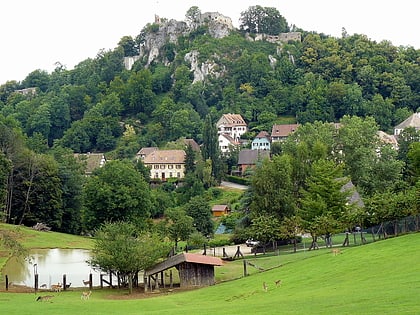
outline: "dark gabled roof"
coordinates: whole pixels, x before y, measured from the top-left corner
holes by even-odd
[[[223,265],[223,261],[219,258],[215,257],[196,254],[188,253],[182,253],[171,257],[164,261],[145,271],[145,275],[152,275],[173,267],[185,262],[200,264],[208,265],[219,266]]]
[[[258,150],[244,149],[239,152],[238,163],[238,165],[254,165],[259,160],[257,159],[262,159],[266,157],[269,157],[269,151],[265,150]]]

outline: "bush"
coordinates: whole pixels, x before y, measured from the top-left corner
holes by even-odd
[[[249,179],[236,176],[228,175],[227,177],[226,175],[226,180],[234,183],[244,185],[248,185],[250,184],[250,180]]]

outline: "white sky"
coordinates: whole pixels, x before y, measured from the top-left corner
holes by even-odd
[[[114,49],[122,37],[127,35],[135,37],[147,23],[154,21],[154,14],[170,19],[184,20],[186,11],[192,6],[198,6],[202,12],[218,12],[230,17],[237,28],[240,13],[253,5],[260,5],[264,7],[276,7],[289,23],[308,31],[315,31],[340,38],[342,26],[346,28],[348,34],[363,34],[375,41],[390,40],[394,45],[412,46],[420,50],[420,2],[416,0],[292,0],[285,1],[275,0],[258,1],[240,0],[194,0],[121,0],[117,1],[105,0],[0,0],[0,85],[9,80],[21,81],[31,72],[37,69],[53,71],[55,62],[59,61],[69,69],[87,58],[94,58],[100,49]]]

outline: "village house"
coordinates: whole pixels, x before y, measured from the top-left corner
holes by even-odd
[[[251,149],[254,150],[270,150],[271,142],[270,136],[268,132],[266,131],[262,131],[258,133],[258,134],[254,139],[251,144]]]
[[[418,112],[413,114],[405,120],[396,126],[394,128],[394,136],[399,136],[401,132],[405,129],[409,127],[413,127],[414,128],[418,131],[420,130],[420,112]]]
[[[241,175],[244,175],[247,169],[254,169],[259,160],[260,161],[261,161],[265,158],[269,158],[271,153],[267,150],[260,150],[244,149],[239,152],[238,163],[238,168]]]
[[[237,114],[232,114],[223,114],[221,118],[217,121],[216,125],[218,134],[218,139],[219,147],[222,153],[229,153],[232,146],[240,146],[240,138],[243,134],[247,132],[247,125],[241,115]]]
[[[159,179],[165,181],[169,178],[184,178],[185,174],[185,156],[186,154],[184,150],[156,150],[145,156],[143,161],[144,165],[150,168],[150,179]]]
[[[283,141],[292,133],[298,129],[299,125],[300,124],[276,124],[272,126],[271,139],[272,143],[276,142]]]
[[[155,151],[158,150],[158,147],[144,147],[139,150],[136,155],[136,159],[139,160],[139,159],[144,160],[146,156]]]

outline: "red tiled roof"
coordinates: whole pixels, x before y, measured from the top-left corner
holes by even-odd
[[[226,205],[215,205],[212,207],[212,211],[223,211],[229,207]]]
[[[300,126],[297,124],[284,124],[282,125],[273,125],[272,130],[271,136],[274,137],[286,137],[297,129]]]

